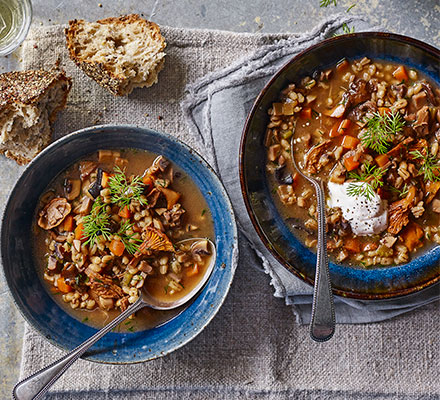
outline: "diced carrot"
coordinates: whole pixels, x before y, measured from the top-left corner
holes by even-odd
[[[349,65],[348,61],[345,59],[344,59],[338,63],[336,67],[336,70],[339,72],[341,72],[347,69]]]
[[[153,180],[150,175],[146,174],[143,177],[143,182],[146,187],[146,192],[148,192],[152,189],[154,185]]]
[[[340,124],[338,130],[340,133],[341,134],[347,134],[349,129],[351,125],[351,121],[348,119],[344,119]]]
[[[293,181],[291,185],[295,188],[297,185],[299,181],[300,177],[298,172],[295,172],[292,177],[292,179]]]
[[[62,277],[59,277],[57,281],[57,286],[60,292],[65,293],[67,293],[73,291],[73,288],[64,281],[66,280]]]
[[[393,72],[393,76],[398,80],[401,81],[406,81],[409,79],[405,67],[401,65]]]
[[[385,113],[389,113],[391,112],[390,108],[386,107],[378,107],[378,111],[380,115],[384,115]]]
[[[304,107],[300,112],[300,118],[307,119],[311,119],[312,117],[312,109],[309,107]]]
[[[109,179],[110,177],[108,173],[107,172],[103,172],[102,175],[101,184],[102,188],[107,188],[109,184]]]
[[[343,148],[348,149],[355,149],[357,145],[358,145],[360,141],[359,139],[352,136],[346,135],[345,135],[342,140],[342,142],[341,144]]]
[[[355,238],[348,238],[344,240],[344,248],[351,252],[355,253],[359,253],[360,251],[360,243],[359,239]]]
[[[383,167],[384,166],[389,162],[389,157],[385,154],[384,154],[377,156],[375,159],[376,162],[379,167]]]
[[[415,248],[419,247],[423,244],[420,240],[423,238],[424,234],[423,228],[415,222],[410,222],[404,230],[402,231],[401,236],[406,246],[411,253]]]
[[[65,219],[63,223],[63,230],[67,232],[73,232],[74,220],[72,215],[68,215]]]
[[[329,135],[330,138],[336,137],[342,134],[341,133],[339,130],[339,128],[341,124],[342,121],[339,117],[330,130]]]
[[[194,266],[186,270],[186,276],[189,277],[197,275],[199,272],[198,264],[197,263],[193,265]]]
[[[137,224],[134,224],[132,228],[134,230],[132,231],[138,232],[142,232],[142,228]]]
[[[359,162],[355,161],[353,156],[345,158],[344,162],[345,168],[346,166],[347,171],[351,171],[357,168],[360,164]]]
[[[119,210],[118,215],[122,218],[130,219],[131,214],[129,210],[128,206],[125,206]]]
[[[84,231],[84,227],[83,223],[81,223],[77,225],[74,232],[76,241],[77,240],[84,240],[85,238]]]
[[[125,247],[124,243],[121,241],[117,239],[113,239],[110,243],[109,248],[112,253],[117,256],[122,256],[123,252],[124,254]]]
[[[388,156],[393,157],[399,156],[404,147],[402,144],[403,143],[400,143],[394,147],[386,153]]]

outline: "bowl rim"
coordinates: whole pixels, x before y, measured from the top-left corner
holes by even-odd
[[[230,275],[226,284],[226,288],[219,299],[217,307],[211,315],[206,319],[202,323],[197,331],[193,330],[175,345],[170,349],[158,352],[142,359],[138,358],[129,361],[107,360],[97,359],[94,354],[90,355],[87,352],[79,358],[102,364],[122,365],[137,364],[157,359],[169,354],[182,347],[191,341],[203,331],[217,314],[223,305],[232,285],[238,264],[238,232],[235,215],[229,196],[221,180],[216,172],[200,153],[182,141],[177,137],[145,127],[128,124],[102,124],[83,128],[69,133],[52,142],[27,164],[10,191],[3,210],[0,216],[0,241],[4,234],[4,221],[6,217],[6,211],[9,207],[12,197],[24,176],[33,166],[37,161],[43,157],[54,148],[62,146],[64,142],[70,141],[78,134],[96,134],[96,131],[108,129],[113,130],[124,130],[128,129],[141,130],[143,134],[151,132],[168,140],[174,141],[187,150],[191,155],[195,155],[196,159],[209,170],[212,175],[217,181],[218,186],[221,190],[228,208],[227,212],[231,215],[231,234],[233,241],[231,248],[231,262]],[[0,273],[3,277],[14,304],[27,324],[33,328],[42,338],[51,344],[64,351],[72,351],[59,343],[52,337],[48,337],[41,332],[38,326],[33,322],[19,305],[17,299],[18,295],[13,293],[10,288],[10,283],[5,272],[4,261],[3,246],[0,242],[0,258],[1,264]],[[203,289],[204,291],[209,281],[209,278]],[[167,324],[168,321],[158,327],[161,327]],[[179,315],[185,312],[185,308]],[[98,331],[98,328],[90,327]],[[176,317],[172,317],[171,321]]]
[[[242,195],[248,215],[257,234],[267,249],[282,266],[289,272],[313,287],[315,281],[296,269],[294,265],[289,264],[271,244],[263,230],[260,226],[253,210],[247,190],[247,181],[245,173],[244,157],[246,151],[245,144],[249,135],[250,123],[257,111],[264,97],[271,86],[289,67],[292,64],[299,61],[304,55],[328,44],[346,40],[348,38],[357,38],[367,40],[371,38],[379,38],[387,40],[402,42],[418,47],[440,59],[440,49],[414,38],[407,36],[394,33],[367,31],[336,36],[322,40],[318,43],[311,46],[295,55],[282,65],[276,73],[271,76],[257,96],[247,116],[242,132],[239,151],[239,175],[241,191]],[[403,297],[420,291],[440,282],[440,273],[438,275],[422,284],[410,288],[406,288],[391,292],[378,294],[370,293],[353,292],[336,288],[332,288],[334,295],[362,300],[370,300],[375,301]]]

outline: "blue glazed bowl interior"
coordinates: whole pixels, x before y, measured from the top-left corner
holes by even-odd
[[[69,166],[83,157],[101,148],[110,149],[131,148],[142,149],[163,155],[184,170],[201,190],[212,213],[217,251],[216,265],[210,279],[201,294],[179,315],[164,325],[150,330],[131,333],[109,333],[96,344],[84,358],[100,362],[127,363],[144,361],[162,356],[178,348],[192,339],[205,327],[218,311],[226,296],[233,278],[237,248],[237,231],[231,205],[224,189],[214,172],[200,156],[185,145],[173,138],[147,129],[127,126],[99,126],[85,129],[64,137],[47,148],[25,170],[12,191],[3,216],[1,236],[1,248],[3,267],[7,283],[15,301],[25,318],[31,325],[54,344],[65,349],[72,349],[95,333],[95,329],[80,322],[61,309],[46,290],[37,272],[30,245],[34,212],[40,196],[55,177]]]
[[[308,283],[313,285],[315,272],[316,255],[303,245],[290,230],[274,204],[265,173],[266,152],[263,142],[268,119],[267,109],[277,100],[281,91],[290,83],[298,83],[304,76],[309,76],[316,70],[320,71],[335,66],[340,59],[358,60],[365,56],[377,60],[392,61],[406,65],[424,73],[434,83],[440,87],[440,51],[417,40],[397,35],[371,32],[347,35],[329,39],[314,46],[295,57],[288,63],[270,80],[257,99],[248,117],[242,138],[240,167],[243,194],[251,219],[261,238],[273,255],[290,271]],[[365,269],[330,263],[331,280],[335,293],[344,296],[365,299],[380,299],[405,295],[422,289],[440,280],[439,262],[440,258],[440,246],[435,246],[405,265]]]

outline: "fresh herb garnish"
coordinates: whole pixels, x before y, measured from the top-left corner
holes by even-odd
[[[348,34],[354,33],[355,31],[355,29],[353,25],[351,28],[345,23],[344,22],[341,28],[342,28],[342,33],[334,33],[334,37],[343,35]]]
[[[414,151],[410,151],[409,153],[414,159],[418,159],[422,161],[420,166],[419,173],[424,175],[424,181],[440,181],[440,167],[439,160],[434,155],[426,153],[428,154],[424,155],[419,149]]]
[[[132,200],[137,200],[141,205],[145,205],[148,203],[141,197],[143,193],[144,187],[141,176],[134,176],[130,179],[128,179],[123,170],[118,167],[114,167],[115,174],[109,179],[109,184],[112,203],[116,204],[121,207],[128,206]]]
[[[361,141],[363,145],[370,148],[380,154],[383,154],[387,152],[389,144],[393,141],[395,135],[401,132],[405,124],[405,122],[399,112],[384,113],[383,115],[376,111],[372,116],[366,120],[366,130],[360,137]]]
[[[320,3],[320,7],[327,7],[332,4],[335,6],[337,6],[337,0],[321,0]]]
[[[86,318],[83,318],[82,322],[87,322],[88,321],[88,317],[84,317]]]
[[[103,236],[107,240],[109,240],[111,233],[109,227],[109,223],[110,217],[106,210],[106,205],[100,196],[96,198],[96,199],[92,207],[90,214],[84,217],[83,221],[84,229],[84,236],[88,238],[85,244],[93,245],[96,241],[99,236]]]
[[[409,188],[407,184],[405,183],[404,187],[400,190],[394,187],[390,186],[389,189],[393,192],[397,193],[399,196],[399,198],[405,198],[408,193]]]
[[[206,214],[206,209],[203,209],[201,215],[202,216],[204,216],[205,212]]]
[[[356,3],[352,4],[346,11],[347,13],[351,11],[351,9],[353,9],[356,5]]]
[[[348,185],[347,192],[348,196],[362,196],[366,198],[370,201],[375,194],[375,190],[379,187],[383,186],[382,178],[386,171],[386,169],[379,168],[368,163],[364,163],[365,170],[359,174],[354,172],[349,172],[349,178],[356,180],[358,182],[352,182]]]
[[[124,245],[126,250],[131,254],[135,254],[139,247],[139,244],[142,243],[142,240],[134,237],[134,233],[132,234],[128,234],[127,231],[133,229],[131,228],[135,225],[132,223],[127,222],[129,221],[125,221],[120,227],[120,228],[116,235],[119,236],[119,237]]]

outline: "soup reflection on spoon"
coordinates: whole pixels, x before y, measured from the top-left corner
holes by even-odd
[[[216,260],[216,249],[214,244],[211,240],[204,238],[189,238],[176,243],[176,246],[189,246],[190,251],[201,256],[206,266],[202,277],[189,293],[183,296],[169,299],[153,291],[152,292],[147,284],[139,294],[139,299],[108,324],[75,349],[59,360],[32,375],[16,385],[13,392],[16,399],[21,400],[42,399],[44,395],[48,390],[65,371],[88,349],[101,338],[129,316],[143,308],[148,307],[158,310],[171,310],[181,306],[189,301],[199,294],[209,278],[214,268]]]

